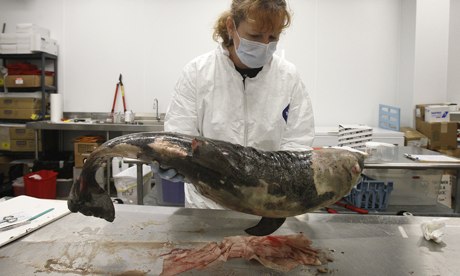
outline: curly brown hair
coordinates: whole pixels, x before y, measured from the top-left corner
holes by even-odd
[[[234,44],[228,33],[226,23],[228,17],[232,17],[237,27],[241,21],[248,20],[254,20],[261,30],[274,30],[280,32],[291,24],[291,16],[288,10],[287,5],[285,0],[233,0],[229,11],[224,12],[217,20],[214,27],[213,39],[217,41],[221,40],[224,46],[228,47]]]

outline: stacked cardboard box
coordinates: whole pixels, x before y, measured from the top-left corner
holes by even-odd
[[[28,88],[41,87],[41,76],[43,72],[37,65],[27,62],[20,61],[22,62],[14,62],[6,64],[5,67],[7,68],[8,74],[4,80],[4,86],[7,88]],[[55,72],[45,70],[44,75],[44,86],[52,86],[54,81],[54,76]]]
[[[27,129],[23,126],[17,125],[18,126],[2,127],[0,130],[0,150],[19,152],[30,152],[35,151],[35,134],[33,129]],[[39,150],[41,150],[41,145],[39,140]]]
[[[27,88],[40,87],[41,85],[41,76],[39,75],[8,75],[5,79],[4,81],[7,88]],[[52,86],[54,81],[54,77],[52,76],[45,76],[45,86]]]
[[[74,141],[74,151],[75,167],[77,168],[81,168],[90,154],[92,152],[99,146],[104,142],[104,138],[100,136],[79,136],[81,137],[77,137]]]
[[[428,138],[428,148],[434,150],[444,150],[457,149],[457,122],[450,122],[448,114],[449,112],[449,105],[435,104],[420,104],[416,106],[416,130],[420,132]]]
[[[58,45],[56,40],[50,38],[50,30],[36,25],[28,23],[22,24],[16,24],[16,33],[0,33],[0,53],[5,54],[28,54],[34,52],[46,52],[54,55],[58,55]]]
[[[30,120],[33,114],[39,113],[41,104],[41,99],[40,93],[10,93],[0,96],[0,119],[11,119]],[[16,97],[15,94],[23,94]]]

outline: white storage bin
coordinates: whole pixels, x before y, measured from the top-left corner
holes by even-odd
[[[122,157],[116,157],[112,158],[112,175],[116,175],[123,171],[128,169],[129,168],[129,164],[125,163]]]
[[[137,204],[137,170],[136,166],[133,166],[115,175],[114,176],[114,184],[117,191],[117,197],[121,199],[126,204]],[[142,165],[143,177],[143,190],[144,196],[150,192],[151,188],[151,182],[153,174],[149,165]]]

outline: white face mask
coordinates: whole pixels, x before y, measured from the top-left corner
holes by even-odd
[[[234,45],[238,57],[242,63],[250,68],[258,68],[262,67],[268,63],[276,50],[277,45],[278,41],[271,42],[267,44],[262,43],[245,39],[240,37],[237,30],[235,24],[235,31],[240,41],[238,48]]]

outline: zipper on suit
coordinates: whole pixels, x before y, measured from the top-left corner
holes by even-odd
[[[247,75],[244,75],[243,78],[243,91],[244,99],[243,97],[244,115],[244,133],[243,146],[247,147],[248,145],[248,113],[247,100],[246,85],[245,81],[247,77]]]

